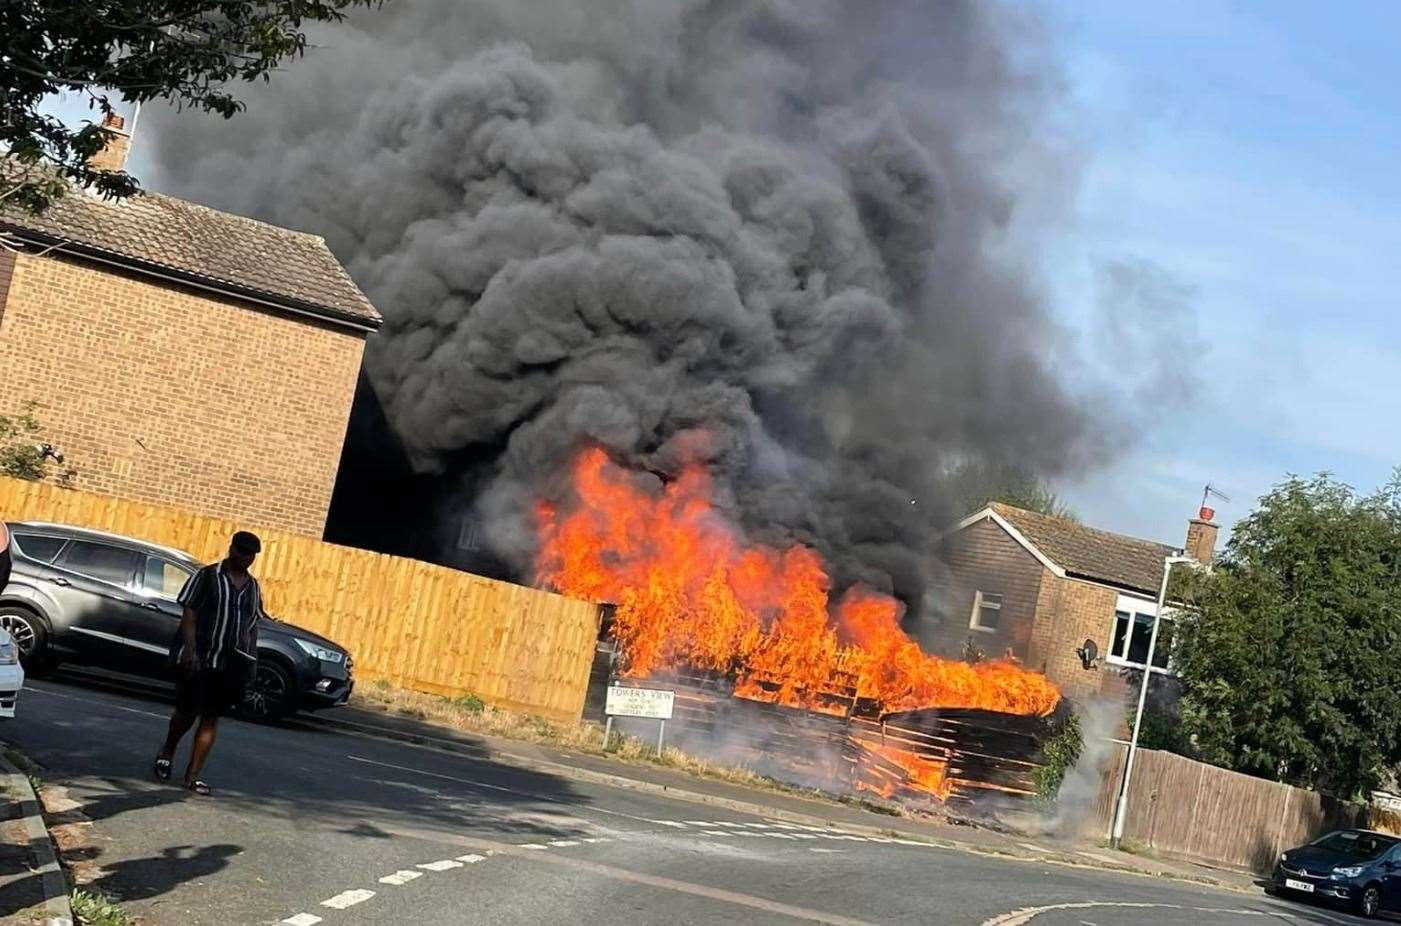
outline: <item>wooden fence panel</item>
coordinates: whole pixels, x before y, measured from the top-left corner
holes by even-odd
[[[264,552],[255,567],[271,613],[334,640],[352,651],[359,680],[384,679],[401,686],[447,696],[475,694],[490,703],[557,719],[577,719],[581,716],[599,622],[597,605],[533,589],[412,560],[329,544],[301,536],[252,526],[264,540]],[[206,562],[222,557],[232,532],[246,526],[169,507],[62,489],[52,485],[0,478],[0,516],[9,521],[50,521],[109,531],[183,550]]]
[[[1160,751],[1140,749],[1136,757],[1123,836],[1161,854],[1233,868],[1269,872],[1279,852],[1305,843],[1331,829],[1369,826],[1368,807],[1341,801],[1314,792],[1257,778]],[[1083,837],[1104,838],[1111,829],[1127,748],[1118,743],[1101,764],[1100,788],[1086,808],[1078,832]]]

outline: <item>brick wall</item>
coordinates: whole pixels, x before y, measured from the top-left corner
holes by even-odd
[[[1058,685],[1066,696],[1073,699],[1083,699],[1104,691],[1108,693],[1121,690],[1112,677],[1115,669],[1102,661],[1109,648],[1118,593],[1113,589],[1073,579],[1058,577],[1045,569],[1041,581],[1028,663]],[[1085,670],[1075,651],[1088,639],[1094,640],[1102,660],[1093,670]]]
[[[204,514],[321,537],[363,350],[363,335],[288,317],[245,303],[66,259],[21,254],[17,259],[7,299],[0,314],[0,368],[6,372],[0,412],[14,412],[30,399],[38,402],[46,439],[63,449],[76,488],[128,498],[172,504]]]
[[[962,654],[969,642],[987,657],[1001,657],[1009,652],[1018,659],[1026,660],[1030,646],[1043,568],[1037,559],[991,520],[982,520],[946,538],[940,557],[949,570],[934,588],[941,617],[936,627],[924,635],[921,643],[934,651],[955,656]],[[1002,595],[1002,608],[996,633],[972,629],[970,623],[975,593],[979,591]]]

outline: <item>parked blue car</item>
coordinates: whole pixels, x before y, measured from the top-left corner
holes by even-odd
[[[1361,916],[1372,917],[1385,912],[1401,912],[1401,839],[1382,833],[1356,829],[1334,831],[1308,844],[1282,853],[1275,867],[1272,887],[1280,895],[1308,896],[1346,904]]]

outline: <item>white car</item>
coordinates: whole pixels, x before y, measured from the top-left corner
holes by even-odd
[[[25,676],[18,657],[18,648],[9,632],[0,627],[0,718],[11,718],[15,716],[17,699],[23,686]]]

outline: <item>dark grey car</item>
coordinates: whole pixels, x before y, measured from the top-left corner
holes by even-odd
[[[12,634],[30,673],[67,662],[168,681],[173,674],[168,655],[183,611],[175,596],[201,563],[188,553],[113,534],[64,525],[33,523],[11,523],[13,570],[11,581],[0,596],[0,625]],[[257,673],[241,711],[254,719],[275,719],[299,709],[315,709],[345,703],[354,688],[350,653],[326,638],[278,620],[260,627]]]

